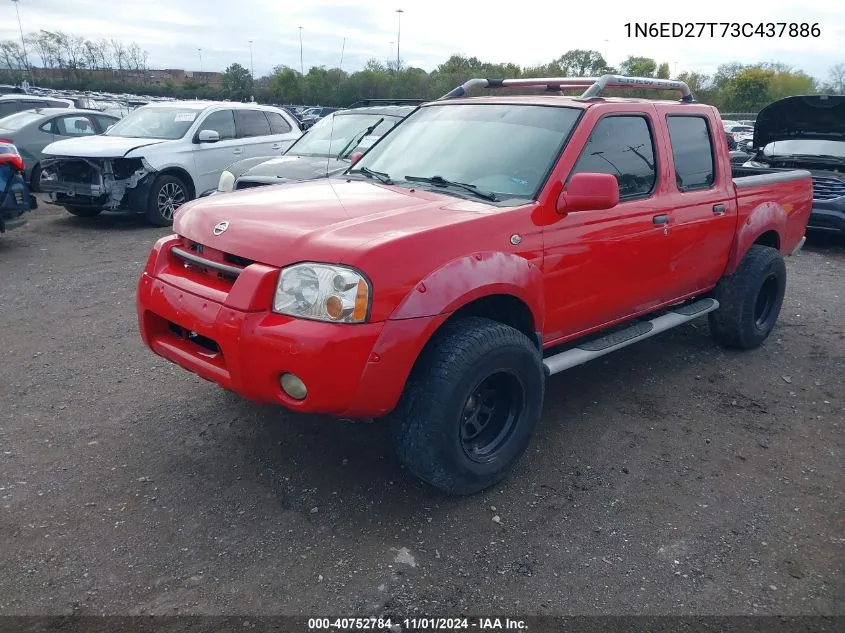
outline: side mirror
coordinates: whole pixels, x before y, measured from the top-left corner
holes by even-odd
[[[619,203],[619,188],[617,178],[611,174],[595,173],[577,173],[570,178],[559,195],[556,206],[557,212],[563,214],[570,212],[611,209]]]
[[[356,163],[363,157],[364,153],[359,151],[356,151],[350,155],[351,164],[353,165]]]
[[[215,143],[219,141],[220,137],[218,131],[205,129],[199,132],[197,137],[199,143]]]

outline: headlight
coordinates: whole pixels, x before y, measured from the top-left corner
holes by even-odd
[[[222,192],[229,192],[233,191],[235,182],[235,177],[233,173],[225,169],[221,174],[218,183],[217,191]]]
[[[347,267],[334,265],[313,263],[302,263],[281,270],[274,297],[273,311],[277,313],[297,317],[340,323],[366,323],[369,313],[371,288],[368,280],[359,272]]]
[[[742,166],[745,167],[752,167],[763,168],[767,167],[767,165],[754,160],[750,160],[745,162]]]

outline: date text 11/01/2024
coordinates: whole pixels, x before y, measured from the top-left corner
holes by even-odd
[[[755,37],[770,38],[790,37],[795,38],[817,38],[821,36],[819,23],[774,22],[746,23],[730,22],[637,22],[623,24],[628,38],[687,38],[718,37],[751,38]]]
[[[387,618],[309,618],[307,625],[308,631],[329,630],[341,630],[345,631],[360,630],[387,631],[452,631],[481,630],[499,630],[528,631],[528,624],[522,619],[491,617],[465,618],[467,617],[451,618],[419,617],[394,620]]]

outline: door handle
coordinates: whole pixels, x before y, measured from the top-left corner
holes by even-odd
[[[234,154],[238,155],[243,153],[245,151],[241,148],[237,148],[233,150],[233,154]]]
[[[659,225],[664,224],[668,224],[669,220],[669,214],[662,214],[653,216],[653,223]]]
[[[272,149],[277,150],[282,149],[282,145],[280,143],[276,143],[271,146]]]
[[[724,204],[717,204],[713,206],[713,213],[717,215],[721,215],[725,213],[726,212],[726,208]]]

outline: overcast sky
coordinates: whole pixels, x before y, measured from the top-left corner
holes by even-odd
[[[693,70],[712,73],[718,64],[734,60],[746,63],[775,60],[785,62],[823,79],[832,64],[845,61],[845,3],[828,0],[747,0],[743,2],[717,0],[645,4],[619,0],[576,2],[525,0],[502,2],[497,9],[492,2],[451,0],[101,0],[19,0],[23,31],[60,30],[93,38],[112,37],[136,42],[149,52],[149,67],[200,70],[200,52],[203,70],[221,70],[236,61],[249,68],[251,38],[255,72],[258,77],[279,64],[300,68],[299,25],[302,29],[304,68],[317,65],[338,66],[345,37],[342,67],[349,72],[359,69],[368,58],[395,59],[398,23],[396,9],[401,7],[401,61],[430,71],[454,52],[493,62],[515,62],[523,65],[544,64],[572,48],[599,49],[613,65],[632,54],[669,62],[672,71]],[[649,39],[627,37],[625,22],[817,22],[822,35],[817,38],[721,38],[721,26],[717,38]],[[0,0],[0,39],[20,39],[12,1]]]

